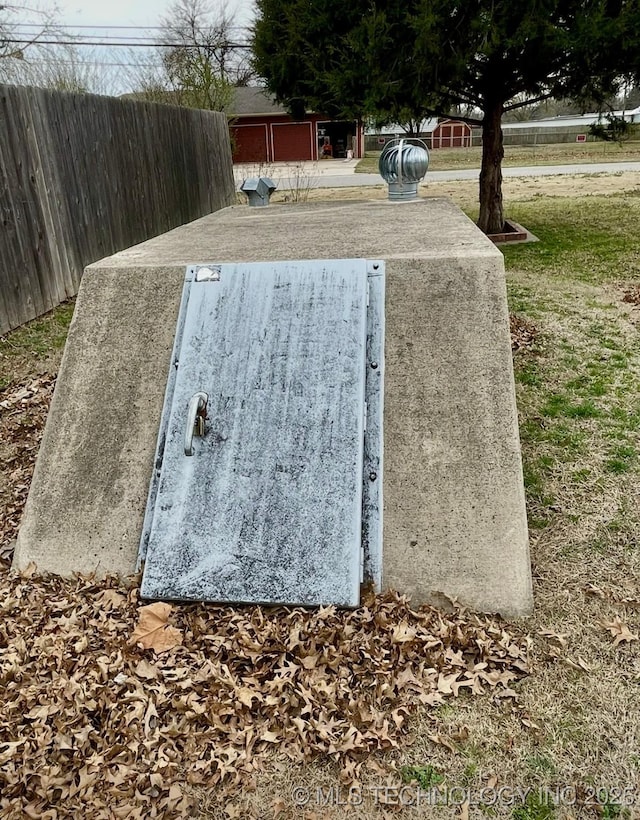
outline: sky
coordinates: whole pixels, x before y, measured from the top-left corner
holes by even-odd
[[[60,10],[59,18],[61,23],[68,25],[124,25],[145,26],[157,24],[159,18],[163,13],[169,3],[155,0],[93,0],[70,0],[58,3]],[[251,19],[252,0],[236,0],[229,6],[237,8],[239,24],[246,25]]]
[[[85,86],[99,93],[119,94],[135,90],[138,62],[152,67],[158,64],[158,52],[134,44],[139,43],[151,45],[160,33],[157,28],[172,0],[38,0],[36,8],[49,9],[55,5],[55,22],[59,27],[58,40],[66,35],[75,39],[74,56],[54,51],[55,47],[48,46],[36,52],[29,51],[29,61],[37,67],[71,62],[80,63]],[[235,11],[240,41],[253,18],[253,0],[226,0],[228,11]],[[17,36],[27,37],[39,28],[38,15],[34,13],[29,20],[26,13],[14,21],[18,23]],[[207,0],[214,9],[225,0]],[[112,44],[100,47],[100,43]]]

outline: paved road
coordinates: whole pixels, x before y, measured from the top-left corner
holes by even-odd
[[[541,176],[610,173],[618,173],[626,171],[640,172],[640,162],[613,162],[609,163],[591,163],[567,165],[514,167],[503,167],[503,177]],[[295,188],[299,182],[300,186],[308,182],[310,187],[332,188],[370,186],[384,184],[379,174],[332,174],[319,173],[315,176],[311,168],[306,178],[303,174],[299,180],[282,175],[277,180],[279,190]],[[425,182],[464,180],[473,180],[478,178],[479,168],[447,171],[429,171]]]

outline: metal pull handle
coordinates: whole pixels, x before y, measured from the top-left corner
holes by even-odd
[[[193,456],[193,436],[203,436],[205,431],[204,426],[206,415],[208,399],[208,394],[201,392],[197,392],[192,397],[189,402],[184,441],[184,451],[186,456]]]

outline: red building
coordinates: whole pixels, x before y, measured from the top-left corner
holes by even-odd
[[[350,149],[355,159],[364,155],[364,128],[356,121],[334,121],[315,113],[308,113],[303,121],[293,121],[284,107],[275,102],[265,89],[257,87],[239,87],[234,90],[234,101],[231,112],[230,127],[234,163],[290,162],[319,159],[324,153],[336,158],[345,158]]]
[[[430,148],[470,147],[472,143],[472,129],[470,125],[459,120],[445,119],[438,122],[431,134]]]

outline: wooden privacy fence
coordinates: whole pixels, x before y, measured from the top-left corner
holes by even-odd
[[[0,85],[0,335],[47,311],[76,293],[85,265],[235,202],[235,191],[227,120],[223,114],[112,98]]]

